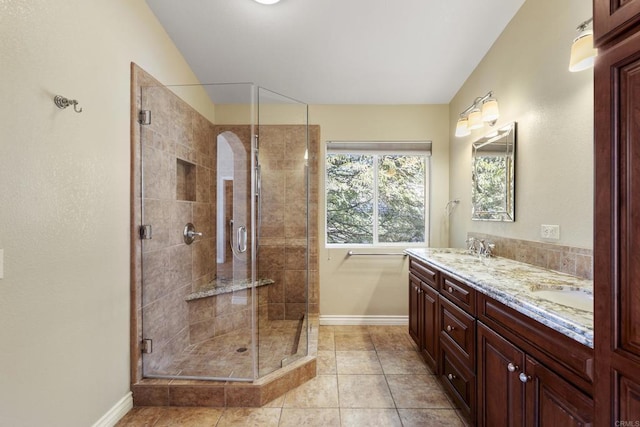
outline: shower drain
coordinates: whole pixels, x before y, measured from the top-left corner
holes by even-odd
[[[245,347],[241,347],[236,350],[236,351],[240,353],[247,351],[247,348]]]

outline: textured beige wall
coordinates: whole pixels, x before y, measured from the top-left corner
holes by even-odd
[[[196,79],[143,0],[104,0],[84,1],[6,0],[0,2],[0,93],[3,101],[0,105],[0,248],[4,248],[4,276],[0,286],[0,426],[91,426],[129,392],[129,299],[130,61],[136,62],[164,83],[193,83]],[[83,113],[57,109],[51,100],[56,93],[79,100]],[[206,111],[209,101],[201,94],[189,102]]]
[[[451,218],[451,246],[462,246],[469,231],[540,242],[540,224],[559,224],[561,239],[555,243],[592,249],[593,197],[593,70],[573,74],[568,71],[570,45],[577,33],[574,28],[592,15],[591,2],[583,0],[571,0],[559,2],[552,0],[528,0],[451,102],[449,131],[451,143],[450,196],[462,200]],[[497,126],[513,121],[518,123],[516,187],[516,223],[500,223],[471,221],[471,142],[489,132],[489,128],[472,132],[471,136],[459,138],[453,136],[457,116],[477,97],[483,95],[492,89],[499,102],[501,115]]]

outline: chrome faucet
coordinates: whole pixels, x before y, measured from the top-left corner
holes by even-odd
[[[495,248],[495,244],[491,242],[486,241],[483,239],[478,239],[471,237],[466,240],[466,242],[468,245],[468,249],[469,253],[477,255],[483,257],[491,257],[492,253]]]

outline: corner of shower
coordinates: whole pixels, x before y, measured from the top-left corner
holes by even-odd
[[[307,105],[249,83],[164,86],[136,66],[132,71],[132,387],[136,404],[181,405],[176,401],[147,402],[155,383],[176,393],[181,393],[177,380],[194,380],[211,386],[210,400],[218,388],[239,382],[264,385],[265,379],[302,369],[301,379],[315,377],[315,359],[309,355],[309,290],[310,274],[312,230],[310,226],[309,130]],[[233,406],[233,402],[220,403],[218,399],[213,406]],[[263,392],[257,403],[262,404],[267,395]]]

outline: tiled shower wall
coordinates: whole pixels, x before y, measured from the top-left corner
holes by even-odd
[[[292,320],[298,319],[305,311],[307,298],[305,286],[307,271],[309,275],[309,314],[315,314],[319,312],[318,302],[319,298],[317,237],[318,199],[318,165],[320,130],[318,126],[309,126],[309,153],[305,153],[307,136],[305,126],[295,125],[260,126],[260,154],[262,173],[262,209],[263,217],[259,241],[258,272],[261,277],[272,278],[276,282],[268,287],[268,319],[273,320],[285,319]],[[308,164],[309,182],[309,204],[307,204],[305,164]],[[307,232],[309,236],[309,264],[307,267]],[[309,222],[307,230],[307,208],[309,212]]]
[[[580,277],[591,280],[593,279],[593,255],[592,250],[588,249],[552,244],[543,242],[529,241],[496,236],[486,234],[469,232],[467,237],[472,237],[495,243],[494,255],[503,257]]]
[[[144,338],[153,338],[154,352],[147,355],[149,372],[162,373],[171,360],[189,345],[188,307],[184,298],[203,283],[209,283],[216,275],[216,186],[216,153],[213,142],[215,138],[212,124],[169,90],[152,83],[151,87],[142,87],[141,108],[151,111],[151,124],[140,127],[142,145],[143,223],[152,225],[152,239],[142,241],[142,272],[143,276],[141,302],[145,323]],[[188,246],[183,241],[183,227],[190,222],[195,225],[196,230],[204,234]]]

